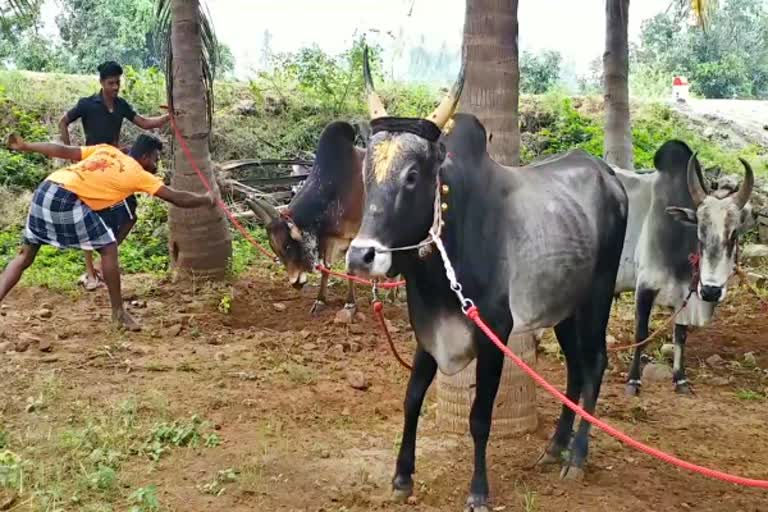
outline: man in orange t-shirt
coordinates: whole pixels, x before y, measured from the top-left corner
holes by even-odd
[[[52,143],[29,143],[14,134],[8,138],[7,148],[15,151],[38,152],[50,157],[71,160],[77,163],[51,173],[34,192],[19,254],[8,265],[0,277],[0,303],[17,283],[26,269],[33,263],[41,245],[99,251],[102,259],[102,272],[109,292],[113,321],[120,326],[132,330],[140,330],[138,323],[125,311],[122,300],[117,247],[128,232],[119,233],[108,217],[103,217],[97,210],[108,212],[111,207],[137,192],[145,192],[182,208],[214,207],[216,203],[213,194],[197,194],[175,190],[167,186],[155,175],[162,142],[155,137],[143,133],[137,138],[128,155],[110,145],[76,147]]]

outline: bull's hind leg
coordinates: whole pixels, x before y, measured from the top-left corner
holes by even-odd
[[[583,373],[581,369],[581,356],[579,352],[579,335],[573,315],[555,326],[555,334],[565,357],[567,370],[567,379],[566,396],[572,401],[578,403],[583,383]],[[570,441],[574,419],[574,413],[570,409],[563,405],[555,431],[546,449],[537,461],[538,465],[556,464],[562,460],[563,453],[568,447]]]
[[[607,365],[606,333],[613,297],[612,293],[614,284],[607,279],[597,282],[590,299],[589,303],[582,307],[579,313],[577,323],[579,329],[581,370],[583,383],[581,391],[584,409],[590,414],[594,414],[605,369]],[[591,424],[582,418],[579,423],[579,428],[573,439],[568,460],[561,470],[561,477],[567,479],[582,479],[584,472],[584,466],[587,459],[589,448],[589,435],[591,428]]]
[[[426,392],[433,380],[437,369],[436,360],[428,353],[418,347],[414,356],[411,374],[408,383],[404,405],[404,425],[402,439],[396,465],[396,473],[392,481],[393,491],[393,500],[398,501],[405,501],[413,492],[413,484],[412,475],[415,469],[415,452],[416,436],[419,416]]]
[[[646,339],[649,334],[649,321],[652,308],[659,290],[638,287],[636,292],[635,329],[635,342],[638,343]],[[638,346],[635,350],[628,377],[625,387],[626,394],[632,396],[636,396],[640,393],[641,381],[640,364],[644,346]]]
[[[485,338],[478,343],[478,350],[476,372],[476,394],[470,414],[470,430],[474,443],[474,470],[470,488],[470,493],[466,502],[465,512],[488,512],[489,486],[487,476],[486,452],[488,439],[490,434],[493,408],[501,376],[504,361],[503,354]],[[505,341],[508,337],[511,327],[504,329],[495,330]]]
[[[673,380],[676,392],[682,394],[691,394],[691,389],[686,377],[684,358],[685,346],[687,335],[687,326],[676,324],[674,330],[674,350],[673,373]]]

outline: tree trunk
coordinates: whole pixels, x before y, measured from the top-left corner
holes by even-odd
[[[605,130],[605,143],[604,158],[609,163],[625,169],[633,169],[633,155],[632,136],[630,122],[628,77],[629,71],[628,27],[629,0],[606,0],[606,47],[603,59],[604,77]]]
[[[213,174],[209,150],[209,129],[202,66],[202,43],[200,27],[200,12],[197,0],[172,0],[172,39],[173,67],[172,71],[173,87],[172,102],[177,126],[188,145],[195,162],[211,184],[218,190]],[[170,239],[169,246],[172,267],[177,274],[216,278],[221,277],[227,272],[232,253],[231,238],[226,219],[220,209],[203,208],[185,209],[170,206],[169,213]],[[180,190],[203,193],[206,189],[188,161],[183,151],[178,148],[175,152],[172,186]]]
[[[486,128],[489,141],[489,152],[494,159],[505,165],[519,165],[520,144],[519,109],[518,22],[517,18],[518,0],[467,0],[463,40],[464,48],[467,53],[466,81],[461,100],[461,110],[476,115]]]

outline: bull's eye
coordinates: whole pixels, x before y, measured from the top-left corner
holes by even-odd
[[[419,176],[417,171],[415,170],[411,170],[406,174],[405,181],[405,185],[410,188],[414,187],[416,184],[418,180]]]

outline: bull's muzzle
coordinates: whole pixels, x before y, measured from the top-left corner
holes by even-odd
[[[699,295],[703,301],[710,302],[720,302],[724,298],[725,292],[722,286],[707,285],[701,284],[699,290]]]
[[[352,274],[379,277],[384,277],[391,267],[391,253],[385,250],[381,244],[375,241],[360,241],[354,240],[347,251],[346,258],[347,268]]]
[[[370,274],[376,255],[376,251],[374,247],[359,247],[351,246],[347,253],[347,269],[354,274]]]

